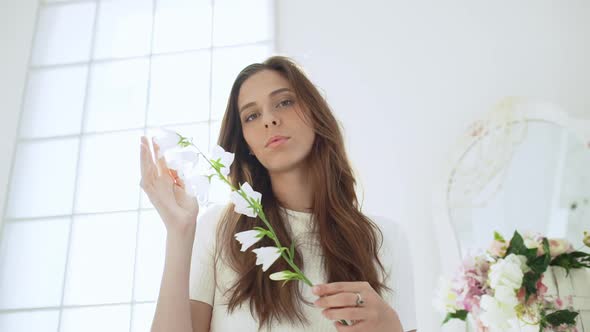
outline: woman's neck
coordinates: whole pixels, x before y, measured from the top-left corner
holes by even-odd
[[[285,172],[270,174],[272,188],[273,192],[279,203],[283,207],[291,210],[305,212],[310,212],[313,204],[313,189],[310,181],[310,177],[300,168]]]

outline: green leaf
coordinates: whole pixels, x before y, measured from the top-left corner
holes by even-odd
[[[532,258],[534,259],[527,260],[527,264],[533,271],[539,275],[546,271],[551,261],[549,242],[548,242],[547,238],[543,238],[543,243],[544,255],[537,257]]]
[[[564,268],[566,271],[566,275],[569,276],[569,271],[572,269],[586,268],[590,268],[590,254],[582,252],[576,251],[571,253],[565,253],[558,256],[553,259],[550,264],[552,266],[558,266]]]
[[[526,256],[528,262],[529,259],[534,259],[536,256],[537,249],[534,248],[532,249],[527,248],[524,243],[524,240],[520,234],[516,230],[511,240],[505,256],[505,257],[511,254]]]
[[[446,324],[448,322],[452,319],[458,319],[464,321],[465,321],[469,312],[466,310],[459,310],[454,313],[448,313],[443,322],[442,321],[442,325]]]
[[[257,236],[260,237],[267,236],[272,239],[272,233],[266,229],[258,226],[257,226],[253,228],[261,233]]]
[[[501,234],[496,231],[494,233],[494,239],[497,241],[505,243],[506,241]]]
[[[542,275],[534,272],[534,271],[530,271],[526,273],[525,274],[523,278],[523,285],[525,288],[525,301],[528,301],[529,297],[537,293],[537,289],[536,285],[541,276]]]
[[[546,322],[555,327],[565,323],[565,324],[570,325],[575,325],[575,320],[579,313],[568,310],[560,310],[552,313],[546,316],[545,317]]]

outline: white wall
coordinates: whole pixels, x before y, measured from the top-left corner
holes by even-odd
[[[378,1],[299,0],[295,1],[277,1],[278,19],[277,41],[279,53],[292,56],[304,66],[312,78],[326,93],[328,101],[345,128],[350,156],[357,169],[365,191],[365,206],[367,211],[397,219],[407,226],[412,240],[418,286],[419,330],[424,331],[440,331],[440,322],[431,309],[432,291],[440,270],[431,218],[431,194],[432,184],[453,143],[471,121],[484,112],[503,96],[516,95],[540,98],[558,103],[577,116],[590,117],[590,62],[590,3],[582,0],[565,2],[535,1],[503,1],[485,2],[463,1],[426,2],[422,1]]]
[[[16,136],[17,124],[21,106],[22,96],[25,86],[26,73],[32,40],[38,2],[37,0],[0,0],[0,231],[2,227],[7,188],[14,150]]]

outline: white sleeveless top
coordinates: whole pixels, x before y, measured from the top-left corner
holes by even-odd
[[[215,267],[214,258],[216,228],[226,206],[212,205],[199,213],[191,262],[189,295],[191,300],[201,301],[212,306],[210,332],[231,331],[258,331],[258,320],[250,314],[249,304],[245,302],[229,315],[227,311],[228,298],[223,296],[225,290],[232,286],[237,275],[221,258]],[[380,255],[382,263],[390,275],[387,285],[394,290],[392,296],[390,292],[384,291],[384,298],[397,312],[405,331],[416,330],[415,303],[413,292],[412,268],[405,236],[397,225],[391,224],[392,235],[384,232],[384,241]],[[322,253],[315,236],[311,232],[312,214],[284,209],[290,228],[291,234],[302,256],[305,267],[302,271],[314,285],[327,282],[321,262]],[[317,332],[337,331],[333,322],[322,315],[322,309],[302,304],[303,311],[310,324],[305,327],[287,322],[280,324],[274,321],[269,331],[289,332],[294,331]],[[311,292],[311,287],[302,284],[302,295],[308,302],[314,302],[318,297]],[[381,218],[372,218],[378,225],[391,222]],[[249,249],[243,255],[254,255]],[[216,290],[215,276],[218,278]]]

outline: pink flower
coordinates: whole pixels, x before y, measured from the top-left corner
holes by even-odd
[[[561,298],[557,298],[555,302],[555,303],[557,307],[557,309],[561,310],[563,308],[564,304],[562,299]]]
[[[473,314],[477,314],[480,310],[480,300],[483,295],[489,294],[490,290],[486,282],[488,278],[489,266],[489,262],[486,261],[483,256],[467,256],[453,281],[453,290],[458,294],[457,301],[461,307]]]
[[[537,291],[537,296],[539,297],[543,297],[547,293],[548,289],[546,285],[542,283],[544,276],[545,275],[541,275],[541,278],[537,281],[536,285]]]
[[[497,257],[504,257],[506,253],[507,249],[507,244],[504,242],[496,240],[494,240],[491,245],[488,251],[492,256]]]
[[[566,253],[573,251],[573,247],[572,246],[567,240],[563,239],[551,239],[549,241],[551,257],[555,257],[560,255]]]

